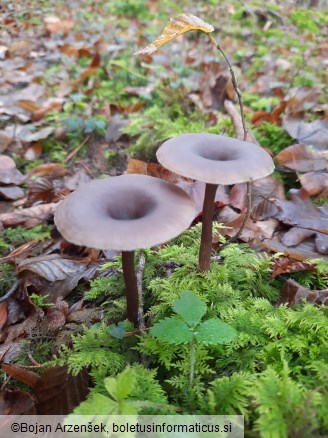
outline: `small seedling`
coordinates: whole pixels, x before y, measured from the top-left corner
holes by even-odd
[[[172,307],[177,315],[160,321],[153,326],[150,331],[152,336],[165,343],[177,345],[189,343],[190,349],[190,368],[189,381],[191,386],[193,386],[194,380],[196,360],[196,351],[195,346],[197,343],[207,345],[213,345],[224,344],[230,342],[238,335],[234,328],[217,318],[213,318],[201,321],[207,310],[206,304],[203,302],[191,292],[186,291],[180,294],[180,298],[173,303]]]

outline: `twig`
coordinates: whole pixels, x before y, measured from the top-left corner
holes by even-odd
[[[220,44],[214,39],[210,33],[208,33],[209,38],[216,48],[220,51],[228,65],[230,72],[231,77],[233,86],[235,91],[237,95],[240,108],[241,117],[242,121],[244,135],[243,136],[243,140],[246,141],[247,136],[247,132],[248,132],[245,120],[245,117],[243,105],[243,100],[241,92],[238,86],[237,80],[232,66],[229,60]]]
[[[136,275],[137,280],[138,300],[138,323],[139,329],[143,330],[145,327],[145,323],[143,307],[143,274],[144,272],[146,259],[144,250],[141,250],[140,253],[138,267]]]
[[[89,135],[80,143],[78,147],[71,152],[65,159],[64,162],[66,163],[72,159],[80,150],[90,139],[91,137],[91,135]]]
[[[33,357],[31,353],[29,351],[28,356],[28,357],[33,364],[33,365],[37,367],[41,367],[44,365],[39,364]]]
[[[236,137],[239,139],[243,139],[243,129],[241,117],[234,105],[230,100],[225,100],[224,103],[224,108],[230,117],[234,127],[236,133]],[[258,143],[253,134],[249,131],[248,130],[246,140],[251,143],[258,144]]]
[[[14,283],[9,290],[4,296],[0,297],[0,303],[4,302],[5,301],[13,295],[16,291],[20,283],[20,281],[15,281]]]

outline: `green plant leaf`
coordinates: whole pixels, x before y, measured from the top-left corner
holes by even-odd
[[[117,400],[120,401],[124,400],[132,391],[136,382],[136,377],[135,372],[134,370],[130,368],[126,368],[123,372],[118,375],[116,383],[116,388]]]
[[[176,318],[172,317],[173,318],[166,318],[162,320],[157,323],[151,328],[150,333],[161,341],[171,344],[181,344],[189,342],[192,338],[192,334],[188,326],[182,321]]]
[[[234,328],[220,320],[215,318],[206,321],[201,324],[198,331],[194,333],[198,342],[201,343],[214,345],[227,343],[233,340],[237,336],[237,332]]]
[[[206,305],[196,296],[192,292],[186,291],[181,293],[180,298],[173,303],[172,307],[175,312],[180,315],[189,326],[196,326],[200,321],[202,317],[206,311]]]
[[[115,324],[111,324],[108,328],[110,335],[118,339],[123,339],[125,335],[126,331],[125,323],[124,321],[120,321],[117,325]]]
[[[114,400],[117,400],[117,382],[115,378],[111,377],[108,377],[104,379],[104,385],[109,394],[113,397]]]
[[[91,398],[81,403],[74,411],[74,415],[89,415],[97,413],[97,415],[109,415],[113,413],[117,408],[117,403],[105,396],[98,393],[96,393],[91,396]]]

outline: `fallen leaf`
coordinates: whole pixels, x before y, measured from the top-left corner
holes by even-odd
[[[182,188],[190,197],[193,201],[195,205],[196,215],[197,218],[202,213],[203,209],[203,205],[204,201],[206,184],[204,182],[198,181],[191,182],[185,181],[180,181],[175,184]],[[215,207],[221,207],[225,205],[228,205],[230,201],[227,189],[228,186],[218,185],[215,198]]]
[[[15,161],[11,158],[5,155],[0,155],[0,183],[5,184],[17,184],[17,185],[21,184],[24,179],[24,177],[20,171],[16,169],[16,165]]]
[[[85,369],[76,376],[69,374],[66,367],[61,367],[57,366],[57,367],[47,369],[41,376],[40,380],[34,389],[34,394],[37,399],[37,410],[39,415],[66,415],[72,412],[74,408],[87,398],[89,390],[89,376],[87,370]]]
[[[298,245],[305,240],[315,235],[315,231],[309,230],[305,228],[293,227],[288,231],[287,232],[286,231],[281,239],[282,243],[287,246],[294,246]]]
[[[9,415],[31,415],[36,414],[35,403],[32,395],[25,392],[21,390],[11,390],[5,389],[0,396],[0,414],[8,416]],[[0,427],[4,426],[4,422],[7,420],[2,420]]]
[[[31,176],[35,176],[42,177],[46,176],[50,178],[56,178],[61,177],[67,174],[68,172],[64,165],[60,163],[46,163],[35,167],[29,171],[25,179],[29,179]]]
[[[321,208],[314,207],[307,192],[303,189],[296,190],[296,189],[289,190],[290,200],[288,201],[275,200],[274,203],[278,209],[278,211],[275,217],[283,222],[283,223],[322,232],[328,232],[328,212]]]
[[[294,170],[298,172],[313,172],[326,169],[326,160],[319,155],[312,151],[307,147],[303,144],[295,144],[284,149],[280,152],[278,154],[275,158],[278,164]]]
[[[282,289],[282,295],[277,305],[286,304],[290,307],[301,303],[305,300],[311,303],[322,305],[328,305],[328,289],[320,291],[316,290],[310,290],[302,286],[298,283],[292,279],[288,279],[284,285]]]
[[[2,330],[2,329],[6,323],[7,319],[7,302],[1,302],[0,305],[0,330]],[[1,356],[0,359],[1,361]]]
[[[3,363],[0,368],[7,374],[16,379],[20,382],[25,384],[31,388],[34,388],[40,379],[39,375],[31,371],[27,370],[22,367],[21,366],[7,363]]]
[[[292,248],[285,245],[281,242],[281,240],[283,233],[277,233],[272,238],[264,241],[260,241],[259,239],[255,239],[254,243],[260,247],[273,252],[282,252],[286,256],[292,259],[303,261],[314,259],[321,258],[328,261],[328,256],[318,253],[315,244],[314,239],[308,239],[304,241],[298,245]]]
[[[66,301],[62,300],[58,300],[55,305],[48,308],[47,313],[47,319],[49,328],[51,332],[55,332],[60,328],[65,325],[67,316],[69,311],[69,307]]]
[[[285,199],[284,191],[284,187],[282,181],[272,176],[270,176],[254,181],[252,184],[252,205],[251,218],[258,220],[263,220],[275,216],[278,210],[273,201],[276,199],[283,200]]]
[[[52,282],[65,279],[77,273],[81,273],[85,271],[85,266],[81,264],[65,258],[58,254],[52,254],[48,255],[43,255],[26,259],[21,262],[17,267],[17,272],[19,273],[25,270],[32,272]]]
[[[24,197],[24,191],[20,188],[16,186],[11,186],[1,187],[0,185],[0,196],[2,196],[7,199],[11,200],[15,200],[20,199]]]
[[[300,176],[300,181],[303,188],[308,192],[310,196],[320,195],[323,191],[327,189],[328,185],[328,173],[324,172],[310,172]]]
[[[314,264],[306,263],[308,262],[297,261],[290,259],[287,257],[278,257],[280,258],[276,259],[272,267],[272,278],[274,278],[280,275],[285,274],[289,274],[297,272],[306,271],[316,271],[316,268]]]
[[[36,142],[27,149],[24,153],[24,158],[29,161],[33,161],[39,158],[42,154],[42,147],[40,143]]]
[[[317,120],[313,122],[308,123],[304,122],[301,118],[293,116],[286,116],[283,120],[283,126],[286,131],[294,138],[300,143],[307,145],[311,145],[318,149],[325,150],[328,148],[328,120]]]
[[[0,153],[6,150],[9,145],[10,145],[12,141],[12,137],[5,132],[7,131],[1,130],[0,131]]]
[[[74,21],[69,20],[60,18],[55,16],[48,16],[43,18],[44,24],[45,22],[45,27],[48,32],[54,34],[58,34],[63,33],[65,36],[74,26]]]
[[[20,225],[30,228],[36,225],[44,223],[53,215],[56,207],[58,203],[51,203],[47,204],[37,205],[29,208],[21,209],[17,209],[12,212],[0,214],[0,224],[2,223],[4,227],[14,227]]]
[[[134,55],[150,54],[156,51],[160,47],[176,38],[182,34],[189,31],[194,30],[198,30],[206,33],[210,33],[214,31],[214,27],[195,16],[189,13],[185,13],[172,18],[170,18],[169,24],[165,27],[162,33],[153,43],[142,49],[135,52]]]
[[[0,361],[3,362],[9,363],[13,361],[18,355],[21,351],[21,343],[16,341],[17,342],[7,342],[6,340],[6,343],[0,345]]]
[[[29,127],[28,129],[27,127],[21,130],[18,137],[23,142],[34,142],[39,141],[39,140],[48,138],[50,134],[54,131],[54,128],[50,127],[48,127],[44,128],[37,132],[32,132]]]
[[[255,126],[259,126],[261,123],[266,122],[280,126],[282,121],[281,117],[280,116],[284,111],[286,107],[286,102],[282,101],[281,101],[279,105],[272,110],[272,112],[268,112],[262,111],[258,112],[254,112],[251,118],[251,123]]]

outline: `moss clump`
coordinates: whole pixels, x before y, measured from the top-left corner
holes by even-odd
[[[268,122],[264,122],[259,126],[252,130],[257,140],[262,147],[269,148],[276,156],[280,151],[294,143],[294,140],[283,128]]]
[[[22,227],[13,228],[9,228],[2,232],[2,235],[0,239],[0,255],[4,257],[6,251],[11,247],[16,247],[22,244],[31,240],[40,239],[50,238],[50,227],[46,225],[39,225],[30,229],[26,229]]]

